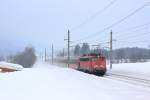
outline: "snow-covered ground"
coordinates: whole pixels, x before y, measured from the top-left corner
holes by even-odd
[[[150,62],[147,62],[143,63],[126,63],[118,64],[114,64],[112,70],[110,70],[112,71],[108,70],[108,73],[115,73],[123,75],[131,76],[135,77],[142,78],[150,80]],[[108,68],[107,69],[109,69],[109,66],[107,66]]]
[[[7,68],[17,70],[22,70],[23,68],[24,67],[18,64],[16,64],[5,62],[0,62],[0,68]]]
[[[137,86],[119,81],[110,79],[105,77],[100,77],[93,75],[88,74],[71,69],[59,67],[41,63],[37,63],[36,65],[35,63],[35,68],[24,69],[21,71],[12,73],[8,73],[0,74],[0,100],[150,100],[150,88],[146,88]],[[143,68],[137,68],[136,66],[132,66],[129,64],[114,65],[113,68],[112,72],[119,72],[119,70],[127,72],[127,71],[132,72],[136,71],[148,74],[148,69],[150,69],[148,66],[146,68],[145,66],[150,64],[148,63],[144,63],[140,65],[144,67]],[[131,70],[127,69],[131,67],[132,67]],[[124,66],[128,66],[128,68],[126,67]]]

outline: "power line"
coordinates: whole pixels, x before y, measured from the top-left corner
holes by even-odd
[[[134,47],[139,45],[137,44],[144,44],[142,43],[146,44],[145,43],[149,43],[150,41],[150,40],[142,40],[138,41],[120,41],[115,44],[114,47],[117,48],[121,46],[122,47],[129,47],[129,43],[131,47],[132,46],[133,47],[134,45]],[[150,44],[147,44],[147,46],[148,45]]]
[[[140,25],[135,26],[125,29],[122,30],[117,32],[116,33],[128,31],[140,28],[145,26],[150,25],[150,22]]]
[[[135,34],[137,34],[135,35],[142,34],[138,32],[143,30],[144,32],[146,30],[144,29],[148,30],[148,27],[146,27],[144,28],[142,28],[142,30],[137,30],[132,32],[122,33],[117,33],[116,32],[115,37],[119,37],[127,35],[128,36],[127,34],[129,34],[129,37],[131,34],[131,36]]]
[[[94,19],[99,15],[103,13],[105,11],[118,0],[114,0],[112,1],[102,9],[97,12],[93,15],[91,16],[87,19],[81,23],[77,26],[71,29],[71,31],[72,31],[76,30],[80,28],[86,24],[90,21]]]
[[[139,37],[140,38],[147,35],[150,35],[149,33],[150,33],[150,32],[144,32],[145,33],[132,34],[130,32],[130,35],[127,35],[123,36],[125,35],[121,35],[118,37],[119,36],[115,37],[115,38],[119,39],[117,38],[122,39],[130,39]],[[139,36],[140,35],[142,36]]]
[[[124,32],[122,29],[122,31],[115,32],[115,36],[119,37],[125,34],[132,34],[130,33],[123,33],[127,31],[133,30],[136,31],[146,29],[148,29],[149,26],[145,27],[143,27],[150,24],[150,23],[145,23],[147,24],[144,24],[133,27],[125,29],[124,28]],[[143,29],[140,29],[141,28]],[[137,30],[135,30],[135,29],[136,29]],[[132,31],[132,33],[133,33],[133,32]]]
[[[141,43],[150,42],[150,40],[139,40],[141,41],[138,40],[136,41],[121,41],[117,42],[122,44],[123,42],[124,44],[127,43]]]
[[[125,32],[125,31],[130,31],[131,30],[137,29],[146,26],[146,25],[150,25],[150,22],[144,24],[141,24],[141,25],[136,25],[137,26],[129,27],[129,28],[124,29],[120,31],[115,32],[115,35],[114,36],[116,38],[116,37],[121,37],[124,36],[124,34],[130,34],[131,35],[134,35],[130,33],[121,33],[121,34],[119,32]],[[99,40],[103,41],[109,38],[108,37],[104,37],[100,39],[98,38],[98,39],[94,39],[94,41],[99,41]],[[93,40],[87,42],[93,42]],[[142,34],[146,34],[146,33],[142,33]],[[147,28],[147,27],[146,28]],[[145,29],[145,28],[144,29]],[[138,33],[139,34],[139,33]],[[140,34],[141,34],[141,33]],[[106,34],[105,35],[106,35]],[[102,36],[101,36],[102,37]]]
[[[127,19],[135,14],[150,4],[150,2],[148,2],[146,3],[132,12],[126,16],[116,22],[105,28],[99,31],[94,34],[88,36],[78,40],[75,41],[78,41],[85,40],[86,39],[97,36],[98,34],[105,31],[110,29],[115,26],[121,23]]]
[[[121,44],[119,42],[123,43],[122,42],[125,44],[126,43],[135,43],[141,41],[141,38],[145,38],[145,35],[148,39],[149,37],[150,33],[149,35],[150,32],[144,32],[146,33],[141,33],[140,32],[141,36],[137,37],[137,34],[131,34],[131,36],[124,37],[122,34],[122,37],[118,38],[116,39],[118,40],[112,40],[115,41],[120,41],[117,43]],[[101,45],[105,45],[111,42],[106,41],[108,42],[104,41],[106,42],[102,41],[104,42],[93,42]],[[89,44],[91,43],[89,42],[88,42]],[[80,44],[82,44],[81,42]],[[115,38],[116,38],[116,37],[115,36]],[[134,39],[134,40],[133,41],[133,39]],[[132,40],[132,41],[131,42],[131,40]],[[143,41],[143,40],[142,39],[142,41]]]

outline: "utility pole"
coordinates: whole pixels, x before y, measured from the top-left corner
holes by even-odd
[[[42,52],[41,57],[42,61],[44,61],[43,57],[43,53]]]
[[[67,40],[68,44],[68,53],[67,51],[68,54],[67,61],[67,65],[69,68],[70,60],[70,31],[68,29],[68,39],[64,39]]]
[[[47,52],[45,47],[45,59],[44,59],[46,63],[47,60],[46,55],[47,57]]]
[[[69,68],[70,60],[70,31],[68,29],[68,66]]]
[[[52,59],[51,57],[52,61],[52,65],[53,64],[54,58],[54,52],[53,43],[51,48],[52,50]]]
[[[43,55],[44,54],[40,53],[40,60],[44,61],[43,60]]]
[[[112,69],[112,41],[113,43],[112,36],[112,30],[110,33],[110,69]]]
[[[63,59],[65,56],[65,49],[63,47]]]

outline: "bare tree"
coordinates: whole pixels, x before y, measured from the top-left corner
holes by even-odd
[[[15,56],[14,55],[13,63],[16,63],[21,65],[26,68],[31,68],[35,62],[36,61],[36,57],[34,48],[32,47],[26,47],[24,51],[19,53]]]
[[[82,55],[83,54],[87,54],[90,53],[90,47],[88,43],[83,43],[81,50]]]
[[[74,55],[79,56],[80,54],[80,48],[81,50],[80,45],[76,45],[74,51]]]

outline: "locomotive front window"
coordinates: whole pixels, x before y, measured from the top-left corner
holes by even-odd
[[[80,61],[89,61],[91,59],[87,58],[80,58]]]
[[[99,59],[96,58],[92,58],[92,61],[97,61]]]

